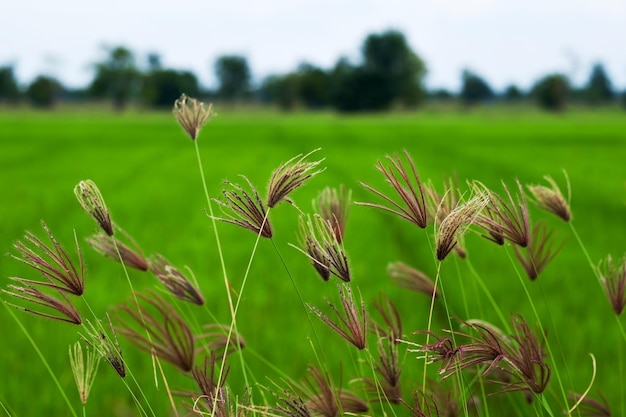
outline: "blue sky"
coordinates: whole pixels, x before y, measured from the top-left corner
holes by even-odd
[[[195,71],[204,85],[210,86],[214,83],[213,62],[220,54],[233,53],[246,55],[257,81],[269,74],[287,72],[305,60],[329,69],[342,54],[357,59],[360,46],[366,34],[392,28],[403,31],[412,47],[426,62],[429,70],[427,86],[458,89],[462,68],[469,68],[486,78],[495,88],[500,89],[513,82],[526,89],[540,76],[553,71],[564,72],[578,84],[587,80],[592,63],[602,61],[616,88],[626,90],[626,0],[413,0],[219,0],[111,0],[94,2],[89,0],[0,0],[0,65],[14,62],[19,80],[25,83],[41,72],[54,75],[70,86],[83,86],[93,77],[89,65],[101,57],[101,46],[122,44],[131,48],[141,60],[151,51],[159,52],[166,66]]]

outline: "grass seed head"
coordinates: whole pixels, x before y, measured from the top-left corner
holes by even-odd
[[[522,265],[527,275],[531,280],[535,280],[539,275],[554,258],[562,248],[566,241],[564,240],[557,244],[553,231],[548,229],[547,225],[541,221],[537,221],[532,229],[529,238],[529,245],[525,248],[520,248],[514,245],[516,256]]]
[[[304,159],[320,149],[316,149],[303,156],[298,155],[290,159],[273,172],[268,187],[267,204],[270,209],[282,201],[292,202],[287,196],[310,179],[325,169],[316,169],[324,159],[312,162],[306,161]]]
[[[76,342],[75,344],[69,347],[69,353],[70,363],[72,371],[82,404],[86,405],[91,388],[94,383],[101,357],[95,349],[86,348],[86,355],[83,355],[83,349],[80,342]]]
[[[331,224],[333,232],[338,243],[342,244],[345,233],[350,206],[352,202],[351,197],[351,190],[347,190],[342,184],[338,189],[327,187],[319,193],[316,200],[314,200],[314,207],[321,217]]]
[[[133,248],[118,240],[114,241],[113,238],[105,233],[98,233],[87,238],[87,241],[94,250],[101,255],[117,262],[120,262],[120,257],[125,266],[127,266],[142,271],[147,271],[149,268],[149,264],[141,250],[136,246]]]
[[[180,98],[175,101],[173,109],[173,112],[177,120],[192,141],[196,140],[202,127],[213,115],[212,104],[209,104],[207,108],[205,104],[195,99],[182,94]]]
[[[596,269],[608,299],[615,314],[619,316],[623,311],[626,304],[626,256],[622,259],[621,264],[615,262],[609,254],[607,258],[600,262]]]
[[[566,174],[566,178],[568,189],[568,198],[566,199],[563,195],[556,181],[551,176],[544,176],[545,180],[549,183],[550,187],[542,185],[528,185],[527,188],[533,196],[537,205],[544,210],[554,214],[567,222],[571,220],[570,199],[571,194],[569,180]]]
[[[195,288],[189,280],[161,254],[156,254],[150,257],[150,269],[171,294],[180,299],[200,306],[204,304],[204,299],[199,290]]]
[[[89,321],[86,322],[85,328],[86,334],[81,336],[86,343],[97,351],[101,357],[105,359],[113,368],[120,377],[124,378],[126,375],[126,370],[121,348],[118,341],[116,332],[111,322],[109,315],[107,313],[107,322],[111,336],[99,320],[95,325]]]
[[[93,181],[88,179],[88,180],[81,181],[74,187],[74,192],[79,202],[83,208],[98,224],[105,233],[109,236],[113,236],[114,230],[110,215],[103,198],[97,186]]]
[[[439,295],[435,288],[434,281],[424,273],[402,262],[396,262],[394,263],[390,263],[387,268],[387,273],[394,281],[399,286],[413,291],[422,293],[430,297],[438,297]]]

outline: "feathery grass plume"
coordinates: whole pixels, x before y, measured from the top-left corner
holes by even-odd
[[[312,411],[307,406],[306,402],[300,397],[293,394],[287,390],[283,390],[283,394],[277,397],[279,404],[271,408],[271,410],[277,412],[286,417],[312,417],[313,415]],[[260,410],[262,415],[272,415],[270,414],[263,414],[263,410]]]
[[[95,380],[101,357],[95,349],[86,348],[86,355],[83,355],[83,349],[80,342],[76,342],[74,345],[69,347],[69,352],[70,364],[82,404],[86,405],[90,391]]]
[[[196,140],[202,127],[213,115],[212,108],[212,103],[205,107],[205,104],[195,99],[182,94],[180,98],[175,101],[173,109],[173,112],[180,125],[181,125],[192,141]]]
[[[408,409],[412,417],[458,417],[462,415],[458,402],[452,397],[452,393],[446,390],[436,381],[429,381],[427,389],[425,393],[420,389],[414,391],[412,396],[413,404],[410,404],[402,399],[402,404]]]
[[[380,325],[373,320],[370,319],[371,331],[378,337],[382,336],[388,339],[392,343],[398,344],[403,335],[402,323],[400,315],[397,309],[387,295],[381,293],[379,300],[374,301],[373,304],[375,308],[379,313],[383,320],[384,326]]]
[[[246,344],[244,338],[239,334],[231,335],[230,340],[228,336],[230,328],[229,326],[221,324],[209,324],[202,327],[203,329],[208,330],[208,333],[204,333],[196,337],[197,341],[206,340],[202,343],[202,348],[206,348],[212,351],[220,352],[226,349],[228,354],[232,353],[238,349],[244,349]]]
[[[571,393],[569,396],[571,400],[577,403],[580,401],[580,405],[576,408],[581,416],[594,417],[610,417],[613,415],[606,397],[602,393],[598,391],[600,398],[599,400],[591,398],[587,396],[583,398],[581,394],[575,393]]]
[[[432,332],[425,330],[420,330],[413,333],[414,334],[426,334],[435,339],[433,342],[423,345],[419,345],[407,342],[418,347],[417,349],[409,349],[409,352],[417,352],[426,353],[426,355],[418,357],[417,359],[426,359],[428,364],[439,362],[441,362],[439,373],[444,379],[453,374],[458,368],[458,362],[460,358],[460,351],[458,347],[456,347],[451,337],[442,337]]]
[[[268,186],[267,203],[268,207],[272,208],[280,202],[285,201],[291,203],[291,201],[287,196],[293,191],[314,176],[322,172],[324,169],[316,169],[324,159],[312,162],[305,161],[306,158],[320,149],[320,147],[304,155],[298,155],[292,158],[283,164],[273,172]]]
[[[15,277],[11,279],[27,286],[33,285],[47,287],[79,296],[83,294],[85,281],[84,264],[79,245],[75,239],[78,267],[74,263],[68,252],[53,236],[46,224],[42,221],[42,226],[52,245],[47,245],[30,231],[26,232],[23,240],[17,241],[13,246],[19,255],[7,254],[12,258],[21,262],[42,274],[46,281],[38,281]]]
[[[400,287],[413,291],[422,293],[430,297],[438,297],[439,295],[435,288],[433,280],[424,273],[402,262],[396,262],[394,263],[390,263],[387,268],[387,273],[394,281]]]
[[[365,389],[370,397],[370,401],[375,401],[383,403],[387,403],[398,404],[402,402],[402,392],[400,382],[401,371],[398,360],[398,345],[387,338],[383,337],[379,337],[377,343],[379,355],[378,356],[378,362],[374,364],[374,370],[381,377],[376,379],[372,378],[364,378]]]
[[[161,254],[155,254],[150,257],[150,269],[159,280],[168,290],[171,294],[180,299],[198,305],[204,305],[204,299],[200,292],[192,285],[190,281]]]
[[[46,318],[79,325],[82,321],[81,316],[63,292],[58,291],[62,299],[56,298],[39,290],[31,285],[21,286],[10,284],[8,290],[2,289],[3,292],[16,298],[38,305],[48,308],[60,314],[58,315],[35,310],[5,301],[6,304],[23,311]],[[20,278],[11,277],[11,280],[20,281]]]
[[[445,191],[443,194],[439,194],[431,181],[423,185],[423,189],[426,197],[426,205],[429,218],[433,219],[436,227],[440,227],[442,221],[458,206],[461,199],[461,193],[458,186],[456,175],[445,179],[444,183]],[[463,260],[467,255],[461,241],[457,239],[457,243],[454,248],[455,253]]]
[[[324,417],[337,417],[341,415],[350,415],[350,413],[360,413],[368,411],[369,408],[363,400],[354,394],[341,388],[332,388],[329,376],[313,366],[309,366],[308,370],[309,374],[301,386],[296,388],[305,399],[307,408],[311,410],[313,415],[320,415]]]
[[[544,178],[550,185],[550,187],[539,185],[527,185],[528,190],[531,192],[537,205],[542,209],[554,214],[567,222],[571,220],[570,202],[571,198],[571,189],[569,179],[565,173],[568,195],[567,200],[563,195],[556,181],[551,176],[544,176]]]
[[[118,332],[140,349],[145,351],[171,363],[184,372],[188,372],[193,369],[195,350],[195,344],[194,337],[189,327],[181,316],[161,297],[152,291],[147,294],[136,294],[137,298],[143,301],[143,305],[135,306],[122,305],[118,306]],[[121,313],[126,313],[127,319],[125,320]]]
[[[224,181],[223,199],[212,199],[219,205],[221,210],[225,217],[216,217],[215,220],[233,224],[252,231],[266,238],[271,238],[273,234],[270,222],[267,216],[267,211],[256,189],[246,176],[240,176],[246,181],[252,193],[247,192],[241,185]],[[230,189],[225,188],[230,186]]]
[[[601,282],[612,308],[616,315],[620,316],[626,305],[626,254],[619,265],[613,261],[612,256],[608,254],[607,258],[600,262],[596,268]]]
[[[118,240],[114,241],[112,237],[102,232],[95,234],[87,238],[87,241],[96,252],[105,257],[120,263],[120,258],[126,266],[142,271],[148,271],[149,265],[143,253],[135,242],[127,235],[118,228],[114,227],[115,230],[123,233],[129,240],[133,247],[121,242]]]
[[[329,301],[327,301],[331,309],[339,319],[338,323],[335,322],[324,313],[314,306],[308,304],[308,306],[323,322],[347,341],[356,347],[360,350],[364,349],[366,345],[367,325],[367,316],[365,310],[365,306],[362,300],[360,308],[355,304],[350,287],[346,285],[345,287],[338,285],[339,294],[341,299],[343,314]]]
[[[309,257],[314,267],[320,276],[326,281],[330,278],[330,274],[334,275],[345,282],[349,282],[351,278],[349,266],[347,257],[343,247],[338,241],[333,231],[332,225],[317,214],[312,217],[310,216],[301,216],[299,219],[299,228],[300,232],[299,237],[301,248],[294,247]]]
[[[111,322],[110,316],[106,314],[108,325],[113,337],[109,336],[103,325],[99,321],[95,324],[87,321],[85,327],[86,335],[81,334],[81,336],[86,343],[97,351],[101,357],[105,359],[113,368],[120,377],[124,378],[126,375],[126,369],[122,354],[121,348],[118,341],[116,332]]]
[[[502,197],[479,182],[474,183],[475,187],[483,190],[489,197],[489,202],[482,214],[478,216],[476,223],[488,232],[488,236],[484,236],[494,242],[501,245],[507,240],[522,247],[527,247],[530,237],[529,215],[527,202],[523,187],[519,180],[516,180],[518,190],[518,194],[515,198],[504,182],[502,184],[506,197]]]
[[[437,231],[436,242],[436,255],[438,260],[441,261],[456,247],[459,238],[476,219],[480,214],[483,208],[488,204],[489,200],[488,195],[477,189],[477,194],[469,200],[453,209],[442,221]]]
[[[321,217],[331,224],[333,232],[336,238],[338,243],[342,244],[345,233],[350,206],[352,202],[352,192],[341,185],[338,189],[327,187],[320,192],[314,202],[314,207]]]
[[[535,280],[538,276],[554,258],[562,248],[566,241],[564,240],[557,244],[553,231],[548,229],[548,227],[543,221],[538,221],[534,225],[530,234],[528,247],[521,249],[514,245],[516,256],[522,265],[527,275],[531,280]]]
[[[390,166],[387,166],[380,160],[375,168],[384,175],[387,181],[398,194],[403,204],[397,202],[390,197],[361,181],[361,185],[386,201],[389,205],[363,202],[356,202],[355,204],[377,208],[390,212],[416,225],[421,228],[426,228],[428,221],[428,216],[425,199],[425,193],[423,185],[419,177],[413,161],[408,152],[405,149],[403,152],[409,164],[411,171],[409,172],[403,164],[399,155],[390,156],[386,156]]]
[[[74,191],[78,201],[83,208],[98,224],[103,231],[109,236],[113,236],[114,230],[110,215],[103,198],[97,186],[93,181],[88,179],[88,180],[81,181],[75,186]]]

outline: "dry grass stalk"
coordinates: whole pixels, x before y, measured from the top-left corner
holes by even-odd
[[[171,294],[180,299],[198,305],[204,305],[204,299],[202,295],[180,271],[175,267],[161,254],[153,254],[150,259],[150,269]]]
[[[86,335],[80,335],[87,344],[95,349],[99,354],[103,358],[111,365],[118,375],[122,378],[126,376],[126,371],[121,348],[117,339],[117,335],[108,314],[107,315],[107,322],[112,336],[109,336],[103,325],[99,322],[95,325],[87,320],[85,327]]]
[[[502,245],[505,239],[524,248],[529,244],[530,235],[529,215],[526,197],[521,183],[517,179],[518,195],[514,197],[503,180],[502,185],[505,192],[505,199],[489,189],[481,183],[476,182],[475,187],[482,190],[489,195],[489,203],[485,208],[482,215],[477,218],[477,223],[488,232],[487,238],[498,244]]]
[[[609,254],[606,259],[600,262],[596,268],[601,282],[612,308],[616,315],[620,316],[626,305],[626,255],[622,260],[621,264],[615,263]]]
[[[379,300],[373,302],[374,307],[379,313],[383,320],[384,326],[380,325],[373,320],[370,320],[371,330],[377,337],[385,337],[392,343],[398,343],[403,336],[403,331],[401,317],[396,307],[385,294],[381,294]]]
[[[565,175],[567,185],[568,195],[567,200],[563,195],[556,181],[551,176],[544,176],[544,179],[550,184],[550,188],[542,185],[528,185],[527,187],[533,196],[537,205],[542,209],[554,214],[567,222],[571,220],[571,212],[570,208],[571,192],[570,184],[567,175]]]
[[[2,292],[19,299],[51,309],[59,314],[52,314],[32,309],[4,301],[9,305],[23,311],[46,318],[79,325],[82,321],[81,316],[63,292],[58,291],[61,298],[56,298],[39,290],[31,285],[21,286],[10,284],[8,290],[2,289]],[[20,278],[11,277],[11,280],[20,281]]]
[[[246,344],[245,340],[239,333],[231,334],[230,338],[227,336],[230,330],[230,326],[219,324],[209,324],[202,327],[209,332],[197,336],[197,340],[200,340],[204,341],[199,349],[203,349],[206,348],[212,351],[221,352],[225,349],[227,354],[231,354],[238,349],[243,349]]]
[[[522,265],[527,275],[531,280],[535,280],[545,268],[554,258],[562,248],[566,241],[564,240],[557,244],[554,236],[553,231],[549,230],[544,222],[539,221],[534,225],[530,235],[528,247],[521,249],[515,246],[514,248],[516,256]]]
[[[305,159],[320,149],[318,148],[304,155],[298,155],[292,158],[283,164],[273,172],[269,182],[267,198],[267,204],[270,209],[282,201],[292,202],[287,196],[307,181],[325,169],[316,169],[324,159],[312,162],[305,161]]]
[[[76,342],[74,345],[69,347],[69,353],[70,363],[72,371],[82,404],[86,405],[90,391],[94,383],[100,361],[100,356],[96,350],[87,348],[86,351],[86,355],[83,355],[83,349],[80,342]]]
[[[455,208],[443,219],[437,232],[436,241],[436,255],[438,260],[441,261],[456,247],[459,238],[476,219],[480,214],[484,207],[488,204],[489,200],[488,196],[484,193],[479,191],[477,195]]]
[[[205,104],[195,99],[182,94],[180,98],[175,101],[173,109],[173,112],[178,122],[183,128],[192,141],[196,140],[202,127],[213,115],[212,108],[212,103],[205,107]]]
[[[78,262],[78,268],[74,263],[68,252],[53,236],[46,224],[42,221],[42,226],[52,245],[47,245],[30,231],[26,232],[23,240],[16,242],[13,246],[19,255],[9,254],[10,257],[21,262],[42,274],[46,281],[38,281],[21,278],[11,278],[16,281],[27,286],[41,286],[51,288],[78,296],[82,295],[84,291],[85,277],[84,264],[79,245],[75,240]]]
[[[351,195],[351,191],[346,189],[342,184],[338,189],[327,187],[319,193],[316,200],[314,200],[314,206],[321,217],[331,224],[333,232],[338,243],[342,244],[345,233],[350,206],[352,202]]]
[[[312,219],[310,216],[304,217],[300,217],[299,224],[300,233],[299,237],[301,248],[296,248],[308,256],[319,275],[326,281],[330,278],[330,274],[334,275],[345,282],[349,282],[351,278],[349,266],[347,257],[343,247],[337,240],[331,224],[318,215],[314,215]]]
[[[118,307],[118,316],[119,320],[118,331],[140,349],[145,351],[169,362],[185,372],[193,370],[195,351],[195,342],[194,337],[189,327],[181,316],[162,298],[151,290],[148,295],[140,294],[135,295],[140,299],[144,301],[143,305],[133,305],[135,306],[122,305]],[[120,313],[124,313],[128,316],[125,321]]]
[[[332,303],[328,302],[331,309],[340,320],[336,323],[324,313],[317,308],[309,304],[308,307],[328,326],[343,338],[360,350],[364,349],[366,345],[367,325],[367,316],[365,310],[365,304],[361,301],[360,309],[355,303],[349,286],[343,287],[338,285],[339,294],[341,299],[343,315]]]
[[[78,201],[86,212],[95,220],[103,231],[109,236],[113,236],[114,230],[110,215],[103,198],[97,186],[93,181],[88,179],[88,180],[81,181],[75,186],[74,191]]]
[[[421,228],[426,228],[428,221],[428,216],[425,199],[425,192],[417,171],[408,151],[404,150],[404,154],[410,166],[410,172],[403,164],[399,155],[387,156],[389,166],[385,166],[382,161],[379,161],[376,167],[385,177],[387,181],[397,193],[402,201],[402,204],[397,202],[392,198],[374,188],[373,187],[361,182],[361,185],[386,201],[389,205],[361,202],[355,204],[372,207],[384,210],[394,214],[416,225]]]
[[[396,262],[394,263],[390,263],[387,268],[387,273],[394,281],[399,286],[409,290],[425,294],[429,297],[438,297],[439,295],[435,288],[434,281],[424,273],[402,262]]]
[[[127,266],[142,271],[147,271],[149,267],[148,261],[139,247],[129,236],[116,227],[115,230],[123,233],[129,240],[133,246],[132,248],[118,240],[114,241],[113,238],[102,232],[93,235],[86,240],[96,252],[105,257],[120,263],[120,257],[125,266]]]
[[[273,234],[269,219],[267,216],[267,211],[259,195],[257,190],[248,179],[247,177],[241,176],[247,183],[251,191],[246,191],[241,185],[232,183],[228,181],[223,182],[225,186],[231,189],[226,188],[222,191],[223,199],[212,199],[219,205],[221,210],[225,217],[221,218],[217,217],[214,219],[233,224],[252,231],[266,238],[271,238]]]

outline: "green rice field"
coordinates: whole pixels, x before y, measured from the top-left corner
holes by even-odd
[[[500,193],[502,179],[512,189],[517,178],[522,184],[544,183],[544,175],[552,176],[565,190],[564,170],[571,181],[571,225],[531,205],[531,220],[545,220],[565,242],[563,249],[533,283],[523,275],[511,245],[497,246],[471,228],[464,240],[469,257],[464,260],[452,255],[442,261],[440,277],[451,315],[462,320],[477,318],[505,327],[477,280],[479,274],[505,318],[521,312],[533,326],[539,315],[554,355],[547,361],[556,368],[544,397],[555,416],[564,415],[563,392],[584,392],[592,377],[592,353],[597,361],[597,374],[591,393],[603,392],[616,415],[626,415],[626,341],[584,251],[595,265],[610,253],[619,260],[626,252],[626,112],[577,110],[555,115],[536,111],[494,108],[465,112],[437,111],[344,117],[328,113],[277,114],[270,111],[218,110],[218,115],[203,128],[198,141],[210,196],[219,198],[224,179],[239,183],[243,174],[264,194],[272,171],[291,157],[320,148],[309,159],[322,159],[325,170],[291,195],[297,207],[284,203],[271,210],[274,240],[261,239],[255,249],[238,316],[238,328],[247,345],[242,351],[256,404],[274,403],[266,388],[276,389],[286,378],[302,379],[309,364],[325,363],[333,375],[333,382],[360,394],[360,385],[354,381],[365,366],[366,358],[312,315],[316,332],[311,331],[304,308],[290,279],[290,273],[305,302],[329,312],[325,297],[338,304],[337,278],[322,282],[306,257],[289,244],[298,245],[298,213],[312,213],[311,202],[323,187],[348,186],[355,201],[381,202],[359,182],[392,192],[374,165],[386,155],[409,151],[422,178],[441,188],[446,177],[455,174],[464,189],[466,180],[478,180]],[[43,219],[60,242],[70,248],[76,231],[86,263],[86,299],[98,317],[115,310],[117,304],[131,302],[131,292],[120,264],[98,256],[84,240],[98,229],[76,200],[72,189],[79,181],[92,178],[102,192],[114,221],[137,241],[146,255],[160,252],[182,270],[188,265],[197,279],[206,302],[203,308],[172,301],[198,332],[203,324],[231,322],[219,258],[193,145],[170,113],[59,111],[45,113],[0,109],[1,251],[15,253],[11,246],[28,230],[44,238],[40,223]],[[9,307],[0,309],[0,328],[3,334],[0,352],[0,416],[71,416],[72,412],[28,338],[34,341],[78,415],[83,413],[68,360],[68,346],[79,339],[80,327],[36,317]],[[403,261],[434,277],[438,268],[433,254],[434,228],[424,230],[382,211],[355,205],[351,210],[344,242],[353,275],[352,292],[363,298],[372,317],[379,319],[371,303],[384,291],[400,309],[406,340],[423,344],[425,336],[412,333],[427,326],[430,303],[429,297],[394,286],[385,271],[390,262]],[[103,360],[84,414],[88,416],[142,416],[129,391],[139,397],[147,415],[173,415],[160,375],[156,388],[152,359],[123,339],[119,340],[132,376],[125,379],[129,389]],[[256,243],[255,234],[230,224],[217,223],[227,272],[232,285],[238,292]],[[507,397],[490,397],[491,416],[549,414],[545,408],[529,405],[521,392]],[[401,357],[407,399],[420,381],[424,362],[409,351]],[[2,289],[9,285],[9,277],[37,278],[34,272],[7,256],[0,257]],[[162,365],[171,390],[193,390],[193,381],[166,363]],[[236,394],[243,395],[242,360],[231,356],[228,383]],[[130,270],[135,290],[163,289],[152,274]],[[433,329],[437,333],[449,326],[442,303],[435,303]],[[376,403],[367,415],[393,415],[389,408]],[[75,302],[78,309],[90,318],[83,302]],[[436,379],[438,366],[432,364],[429,375]],[[9,312],[13,312],[28,333],[28,337]],[[180,405],[180,416],[190,412]]]

